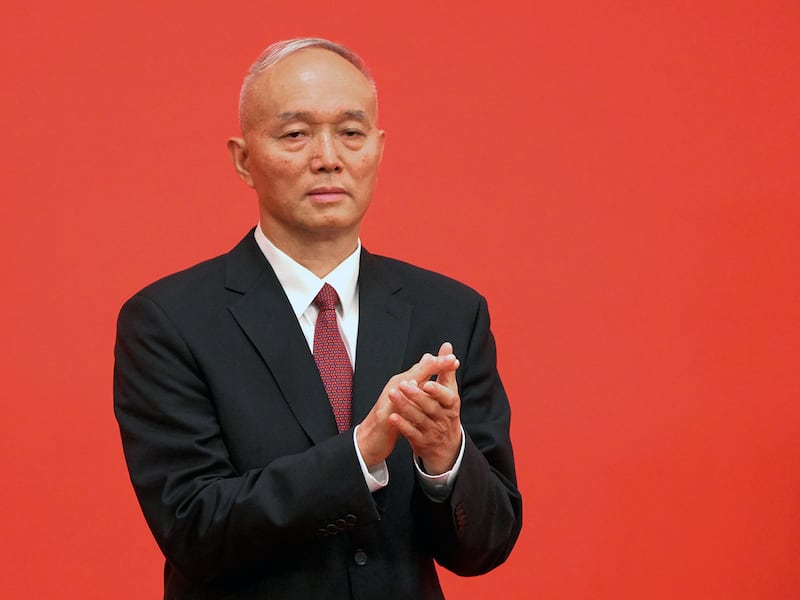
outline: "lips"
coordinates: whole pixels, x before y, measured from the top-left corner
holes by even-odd
[[[312,189],[309,193],[312,194],[321,194],[342,193],[342,194],[346,193],[346,189],[336,186],[323,186],[317,187]]]
[[[307,193],[312,199],[319,202],[332,202],[341,200],[345,196],[347,195],[347,191],[343,188],[335,186],[322,186],[313,189]]]

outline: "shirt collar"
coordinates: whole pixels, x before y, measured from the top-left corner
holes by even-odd
[[[360,263],[361,244],[359,238],[356,250],[324,277],[320,278],[276,247],[264,234],[259,224],[255,229],[254,237],[260,249],[272,267],[289,300],[295,315],[299,319],[316,297],[325,282],[329,284],[336,290],[340,300],[342,316],[346,315],[356,307],[357,297],[357,286]]]

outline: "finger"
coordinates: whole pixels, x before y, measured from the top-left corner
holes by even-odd
[[[431,354],[427,353],[422,356],[420,360],[409,369],[404,375],[404,379],[407,380],[424,381],[429,379],[438,372],[439,365],[439,361],[438,357],[433,357]]]
[[[435,420],[441,417],[441,408],[448,408],[453,405],[452,394],[449,390],[433,381],[426,381],[421,386],[413,382],[403,382],[399,387],[399,391],[404,395],[406,400],[412,404],[429,418]],[[435,396],[427,392],[431,390]]]
[[[453,353],[453,347],[451,343],[446,341],[441,345],[438,353],[438,357],[446,361],[450,368],[441,370],[438,374],[436,381],[454,391],[456,390],[456,384],[455,373],[460,365],[460,363]]]
[[[400,414],[394,413],[390,419],[390,424],[404,437],[413,445],[424,439],[423,434],[415,427],[413,423],[403,418]]]
[[[449,353],[447,354],[443,354],[435,357],[437,378],[445,373],[454,371],[459,367],[460,363],[453,353]]]
[[[432,377],[446,371],[456,369],[458,365],[458,362],[454,355],[450,354],[435,357],[427,352],[421,359],[402,375],[401,380],[414,380],[419,382],[423,382],[428,380]]]
[[[402,418],[418,428],[422,425],[428,416],[423,408],[415,400],[414,396],[429,403],[433,401],[429,398],[425,398],[421,391],[416,388],[416,384],[404,383],[399,388],[391,391],[389,397],[394,409],[394,414],[399,414]],[[418,392],[417,394],[413,393],[412,388]]]
[[[441,379],[438,381],[429,381],[420,386],[421,391],[443,408],[449,409],[456,405],[457,395],[454,390],[449,387],[442,384]]]

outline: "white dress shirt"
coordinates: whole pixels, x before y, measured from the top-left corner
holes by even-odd
[[[361,245],[359,240],[356,250],[322,279],[298,263],[274,245],[258,226],[255,230],[255,241],[272,267],[289,300],[312,354],[315,325],[319,310],[313,301],[324,284],[328,283],[336,290],[340,301],[336,308],[339,330],[348,353],[351,365],[355,370],[359,310],[358,279],[360,264]],[[432,500],[443,501],[447,496],[460,466],[464,450],[464,435],[462,429],[462,444],[456,463],[450,471],[439,475],[428,475],[421,468],[418,460],[414,461],[419,479],[425,492]],[[369,469],[365,463],[356,442],[356,427],[353,431],[353,440],[356,454],[369,489],[373,492],[388,485],[389,475],[385,461]]]

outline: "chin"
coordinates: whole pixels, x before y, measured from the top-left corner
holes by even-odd
[[[345,236],[353,234],[357,236],[360,223],[360,220],[355,221],[351,219],[346,219],[330,217],[318,221],[310,225],[308,231],[318,234],[322,234],[334,238],[338,236]]]

